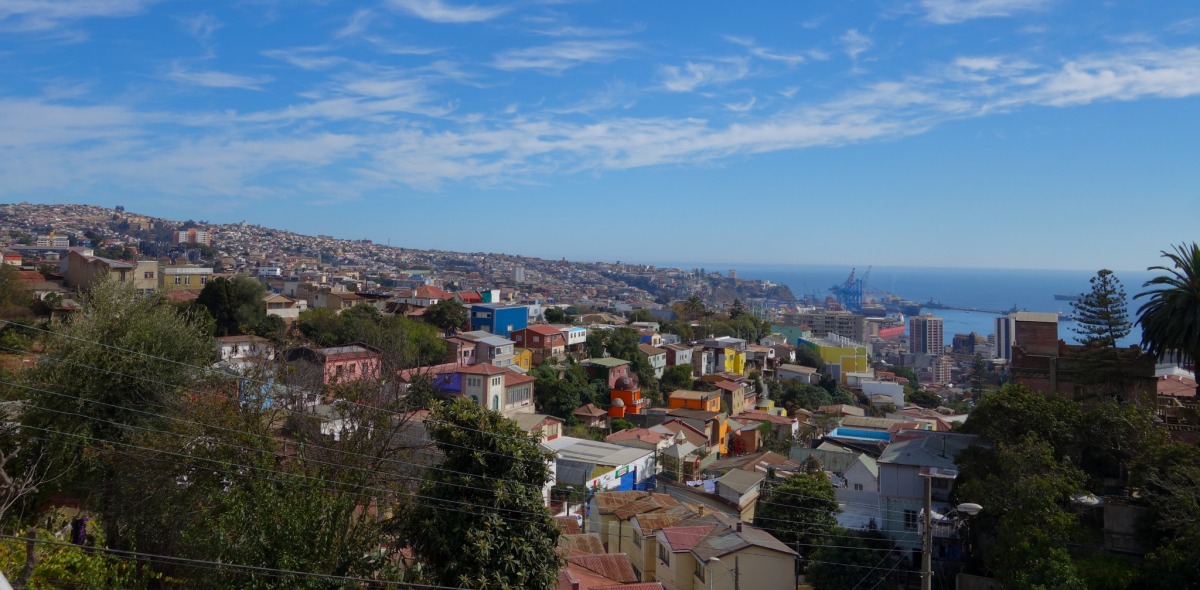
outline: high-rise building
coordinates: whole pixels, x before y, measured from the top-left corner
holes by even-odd
[[[916,354],[926,354],[941,357],[944,351],[944,334],[943,319],[926,314],[909,318],[909,352]]]
[[[1012,347],[1015,342],[1015,314],[1008,314],[996,318],[995,323],[995,335],[994,342],[996,349],[996,357],[1011,361],[1012,357]]]

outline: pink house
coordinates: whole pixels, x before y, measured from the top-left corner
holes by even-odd
[[[310,363],[317,366],[321,372],[323,384],[328,385],[362,379],[378,379],[380,375],[380,353],[372,348],[361,344],[318,349],[298,348],[288,351],[286,359],[289,363],[298,362]]]

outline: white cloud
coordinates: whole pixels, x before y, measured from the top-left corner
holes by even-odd
[[[856,29],[849,29],[839,39],[842,45],[844,52],[852,59],[857,59],[859,55],[872,47],[873,43],[871,39]]]
[[[262,85],[273,80],[269,77],[253,77],[212,70],[189,70],[176,65],[166,74],[166,78],[184,84],[214,88],[237,88],[251,90],[263,90]]]
[[[262,50],[262,55],[285,62],[293,66],[307,70],[317,70],[328,69],[342,64],[348,61],[345,57],[327,54],[330,48],[322,46],[282,49]]]
[[[390,6],[426,20],[437,23],[464,23],[489,21],[509,11],[507,7],[495,6],[489,7],[474,5],[453,6],[440,0],[387,0]]]
[[[1007,17],[1019,12],[1036,11],[1044,8],[1056,0],[920,0],[920,4],[926,12],[926,19],[937,24],[954,24],[974,19],[992,17]]]
[[[181,18],[180,20],[191,34],[201,41],[206,41],[217,31],[224,25],[216,17],[209,13],[203,13],[191,17]]]
[[[374,16],[374,11],[365,8],[354,11],[346,25],[334,33],[334,38],[342,38],[356,36],[360,34],[368,28]]]
[[[496,55],[493,66],[502,70],[539,70],[558,73],[575,66],[591,62],[607,63],[627,56],[629,52],[638,47],[634,42],[614,40],[597,40],[593,41],[566,41],[543,46],[509,50]]]
[[[671,92],[691,92],[705,86],[723,84],[742,79],[750,73],[744,59],[732,59],[721,62],[687,62],[682,66],[661,66],[660,71],[663,87]]]
[[[756,97],[751,96],[748,100],[742,103],[725,103],[725,107],[731,111],[736,112],[747,112],[751,110],[756,103]]]
[[[753,39],[734,36],[726,36],[725,39],[732,43],[746,47],[750,54],[764,60],[781,62],[789,66],[793,66],[802,63],[807,59],[806,56],[799,54],[788,54],[776,52],[770,49],[757,45]]]
[[[1081,105],[1101,100],[1129,101],[1144,98],[1180,98],[1200,94],[1200,49],[1193,47],[1171,51],[1146,51],[1129,54],[1091,57],[1068,62],[1058,71],[1040,76],[1031,97],[1035,102],[1057,106]]]
[[[104,17],[126,17],[136,15],[158,0],[0,0],[0,27],[6,30],[29,31],[44,31],[58,27],[65,23],[89,18]]]

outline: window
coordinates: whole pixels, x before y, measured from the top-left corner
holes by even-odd
[[[182,279],[183,277],[177,274],[174,278],[174,283],[175,285],[179,285],[183,284]]]
[[[153,271],[149,271],[144,273],[144,279],[153,279],[154,277],[154,273]]]
[[[536,335],[533,339],[535,345],[540,345],[541,341],[541,338],[537,336]]]
[[[854,491],[862,491],[865,489],[864,488],[863,484],[858,483],[854,483]]]
[[[492,381],[491,386],[495,387],[500,385],[501,379],[500,377],[496,377],[491,380]]]
[[[695,576],[699,581],[704,582],[707,569],[704,562],[700,560],[695,560]]]
[[[208,277],[206,276],[201,276],[200,279],[200,284],[206,284],[207,282]]]
[[[357,369],[358,367],[356,363],[350,363],[349,366],[349,371],[352,375],[357,373]]]
[[[492,409],[496,411],[500,411],[500,397],[497,395],[493,395],[492,400]]]
[[[931,487],[934,489],[948,489],[950,484],[950,480],[945,478],[931,478]]]
[[[635,547],[642,548],[642,535],[635,531],[632,540]]]
[[[665,544],[660,544],[658,548],[658,557],[661,562],[665,565],[670,566],[670,558],[669,560],[670,553]]]
[[[904,509],[904,526],[905,530],[916,531],[918,524],[918,515],[917,511],[909,509]]]

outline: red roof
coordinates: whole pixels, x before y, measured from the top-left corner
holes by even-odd
[[[526,330],[532,332],[545,336],[561,336],[561,331],[557,328],[546,325],[534,325],[526,327]]]
[[[507,373],[511,372],[503,368],[488,364],[479,364],[456,371],[459,373],[464,374],[494,375]]]
[[[1162,396],[1179,397],[1194,397],[1196,394],[1196,388],[1197,384],[1196,380],[1177,375],[1171,375],[1162,377],[1157,380],[1157,394]]]
[[[483,301],[481,294],[475,291],[468,291],[466,292],[461,292],[457,293],[458,298],[465,303],[482,303]]]
[[[425,285],[417,288],[414,295],[418,298],[427,299],[447,299],[452,297],[451,294],[437,287]]]
[[[714,386],[720,389],[728,391],[736,391],[743,388],[744,386],[740,384],[734,382],[728,381],[720,381],[722,382],[715,383]]]

